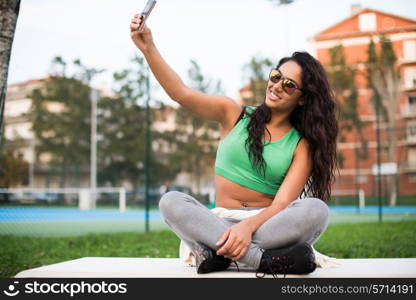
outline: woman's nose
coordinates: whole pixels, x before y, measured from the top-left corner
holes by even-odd
[[[282,92],[282,80],[277,81],[279,82],[273,84],[273,89],[278,91],[281,92]]]

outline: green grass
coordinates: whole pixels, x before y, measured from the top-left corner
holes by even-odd
[[[1,255],[0,262],[0,277],[11,277],[23,270],[87,256],[118,257],[178,257],[179,239],[170,231],[164,230],[153,232],[149,234],[141,233],[123,233],[93,234],[69,237],[33,237],[1,235],[0,251]],[[416,221],[402,221],[400,222],[340,224],[331,224],[318,242],[314,245],[316,249],[326,255],[342,258],[369,258],[416,257]]]
[[[330,225],[327,230],[321,237],[319,241],[314,245],[316,249],[326,255],[341,258],[373,258],[416,257],[416,221],[401,221],[399,222],[366,223]]]
[[[138,233],[92,234],[72,237],[30,237],[4,235],[0,236],[0,251],[1,255],[0,262],[0,277],[9,277],[15,275],[22,270],[78,258],[95,256],[96,257],[178,257],[179,240],[172,232],[164,230],[150,233],[152,234]]]

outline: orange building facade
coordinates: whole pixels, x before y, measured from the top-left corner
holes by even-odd
[[[357,72],[356,81],[358,92],[358,112],[360,119],[364,124],[363,135],[368,142],[368,159],[356,159],[356,147],[362,147],[355,132],[347,132],[343,133],[344,138],[338,143],[338,151],[342,152],[344,160],[338,179],[332,190],[341,191],[362,189],[366,195],[376,195],[377,191],[375,168],[377,160],[376,117],[374,106],[371,100],[373,91],[367,86],[365,65],[369,43],[372,38],[378,50],[379,48],[380,35],[384,35],[390,39],[397,59],[398,69],[400,74],[399,95],[396,101],[395,128],[397,135],[396,157],[392,159],[382,151],[381,163],[395,164],[396,171],[389,171],[398,174],[382,176],[383,190],[389,187],[388,181],[397,180],[397,195],[416,195],[416,21],[376,10],[374,9],[356,9],[351,16],[315,35],[312,40],[315,50],[316,57],[324,66],[328,66],[330,62],[329,49],[342,43],[347,64],[362,72]],[[387,124],[381,121],[381,139],[386,139],[388,135],[386,134]],[[382,193],[388,194],[388,190]]]

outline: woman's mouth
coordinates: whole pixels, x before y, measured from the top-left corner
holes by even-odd
[[[269,99],[273,101],[277,101],[281,100],[281,97],[280,97],[272,92],[273,91],[269,91]]]

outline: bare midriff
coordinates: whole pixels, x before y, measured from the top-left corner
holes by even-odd
[[[232,208],[253,207],[265,207],[270,206],[274,198],[274,196],[258,192],[235,183],[215,173],[216,199],[216,207]]]

